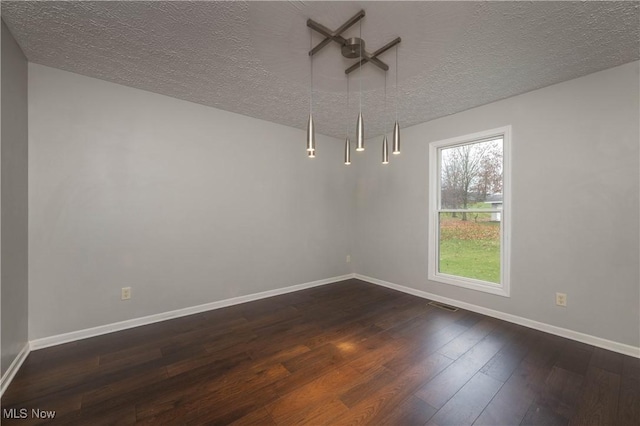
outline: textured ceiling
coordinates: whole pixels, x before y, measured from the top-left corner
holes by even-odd
[[[374,51],[398,35],[403,38],[399,48],[399,120],[405,127],[639,59],[639,2],[193,2],[135,1],[107,2],[58,2],[2,1],[2,16],[30,61],[294,127],[305,128],[309,105],[309,32],[305,19],[311,18],[334,30],[362,8],[366,13],[361,29],[369,51]],[[384,114],[384,73],[370,64],[364,66],[360,83],[360,72],[351,73],[351,104],[347,116],[345,69],[354,62],[341,57],[338,44],[332,43],[314,57],[314,116],[318,132],[342,138],[347,128],[353,136],[359,100],[357,91],[362,84],[362,104],[368,138],[390,130],[395,103],[395,50],[386,51],[380,58],[389,63],[387,109]],[[358,36],[357,23],[344,36]],[[314,45],[323,38],[315,33]]]

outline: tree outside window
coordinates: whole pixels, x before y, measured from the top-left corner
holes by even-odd
[[[505,193],[505,148],[508,149],[508,128],[492,133],[485,133],[431,143],[432,162],[431,177],[432,187],[430,223],[430,279],[506,295],[508,263],[504,217]]]

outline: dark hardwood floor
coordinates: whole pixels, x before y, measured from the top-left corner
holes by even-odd
[[[208,424],[261,425],[320,424],[431,425],[557,425],[640,425],[640,360],[463,310],[452,312],[428,305],[426,300],[355,280],[347,281],[119,332],[32,352],[1,400],[4,415],[7,409],[29,409],[28,420],[3,419],[3,424],[32,424],[42,420],[30,418],[32,409],[57,411],[53,423],[90,425],[113,424]]]

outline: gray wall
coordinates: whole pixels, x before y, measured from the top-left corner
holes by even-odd
[[[639,63],[635,62],[405,129],[403,133],[403,152],[386,168],[379,164],[378,146],[366,151],[366,161],[357,163],[356,220],[354,259],[357,273],[485,307],[639,347],[640,330],[639,223]],[[505,298],[427,280],[428,146],[430,142],[503,126],[512,124],[512,176],[513,188],[511,298]],[[568,293],[568,305],[565,309],[555,305],[555,292]]]
[[[30,339],[34,339],[165,311],[349,273],[344,257],[352,250],[354,272],[485,307],[631,345],[639,346],[639,117],[638,63],[632,63],[403,130],[403,153],[387,167],[379,165],[379,140],[371,140],[364,154],[356,153],[353,168],[342,166],[342,141],[319,137],[319,158],[305,159],[302,131],[33,64],[29,64],[30,172]],[[511,298],[506,298],[427,281],[428,142],[512,124],[513,212]],[[555,291],[568,293],[568,308],[554,306]],[[123,303],[119,298],[121,286],[133,286],[133,300]]]
[[[39,65],[29,63],[30,233],[30,339],[36,339],[114,322],[351,273],[351,266],[345,260],[350,248],[350,229],[355,170],[343,166],[341,141],[319,136],[317,159],[307,159],[303,131]],[[120,301],[120,288],[131,285],[133,297],[130,301]]]
[[[28,341],[27,324],[28,316],[28,167],[27,82],[27,60],[4,23],[2,21],[1,78],[1,110],[2,114],[1,143],[1,309],[1,370],[3,374]]]

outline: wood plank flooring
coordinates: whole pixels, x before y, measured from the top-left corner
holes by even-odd
[[[426,300],[356,280],[342,282],[105,335],[32,352],[2,399],[3,425],[49,423],[69,425],[135,424],[332,425],[355,424],[396,425],[640,425],[640,360],[462,310],[451,312],[428,305]],[[57,411],[54,420],[32,419],[32,409]],[[26,407],[28,419],[9,419],[7,410],[17,413]]]

